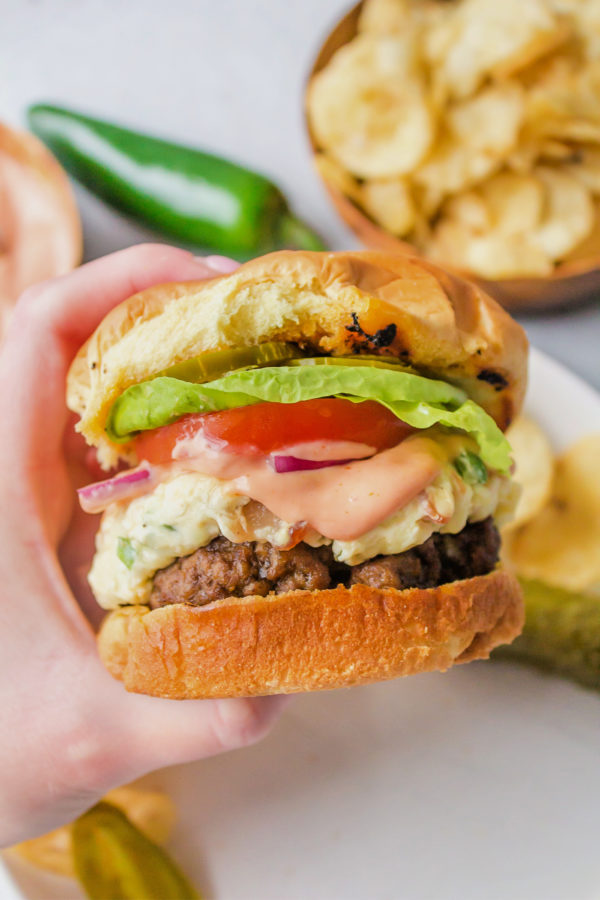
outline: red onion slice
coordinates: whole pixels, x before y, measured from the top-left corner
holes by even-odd
[[[145,492],[149,487],[152,474],[149,465],[143,465],[137,468],[120,473],[112,478],[85,486],[77,491],[82,509],[90,513],[97,513],[102,511],[112,502],[130,497]]]
[[[276,473],[283,473],[306,470],[311,470],[340,465],[355,461],[354,459],[329,460],[309,460],[287,455],[271,455],[270,460],[272,467]]]

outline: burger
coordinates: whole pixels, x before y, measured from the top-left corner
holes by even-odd
[[[499,564],[499,526],[510,516],[519,493],[511,479],[510,448],[503,433],[521,406],[526,382],[527,342],[521,327],[478,288],[422,260],[373,252],[319,253],[281,251],[246,263],[232,274],[207,281],[159,285],[129,298],[106,317],[73,361],[68,378],[68,406],[79,414],[78,428],[96,451],[102,467],[117,473],[78,492],[84,510],[102,514],[89,581],[98,603],[109,611],[98,635],[99,653],[108,670],[131,691],[171,698],[248,696],[336,688],[433,670],[487,656],[496,645],[513,640],[523,625],[522,597],[516,579]]]

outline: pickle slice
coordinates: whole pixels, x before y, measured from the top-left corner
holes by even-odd
[[[88,897],[92,900],[165,900],[200,900],[199,895],[164,850],[154,843],[135,827],[123,812],[110,803],[100,802],[77,819],[71,827],[73,855],[76,874]]]
[[[203,383],[214,380],[234,370],[261,367],[286,362],[302,355],[301,351],[295,344],[275,341],[252,346],[206,352],[194,358],[180,362],[158,373],[155,377],[166,376],[193,383]]]
[[[367,366],[390,369],[402,371],[412,374],[418,374],[415,369],[405,364],[400,360],[394,357],[361,354],[361,355],[344,356],[334,357],[330,356],[314,357],[299,357],[286,361],[285,365],[295,366],[296,365],[336,365]]]

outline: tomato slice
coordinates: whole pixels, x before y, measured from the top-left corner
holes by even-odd
[[[378,451],[394,446],[414,430],[384,407],[374,401],[355,403],[341,398],[324,398],[289,404],[271,403],[267,402],[203,415],[195,414],[184,416],[176,422],[142,434],[136,440],[136,451],[139,459],[145,459],[151,463],[166,463],[172,459],[175,446],[181,439],[193,437],[201,428],[206,438],[228,451],[245,455],[268,454],[308,441],[353,441],[375,447]]]

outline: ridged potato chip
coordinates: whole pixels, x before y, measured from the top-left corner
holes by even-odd
[[[387,35],[396,31],[400,31],[410,23],[414,5],[413,0],[365,0],[359,17],[358,26],[359,32],[369,33],[379,35]]]
[[[361,203],[366,212],[377,222],[391,233],[400,236],[407,234],[415,225],[416,210],[409,183],[406,178],[396,178],[392,179],[375,179],[365,181],[361,188]]]
[[[505,527],[505,531],[512,531],[535,517],[545,505],[551,495],[554,471],[554,454],[548,438],[538,424],[528,417],[520,416],[507,430],[506,435],[511,445],[515,464],[514,480],[521,486],[521,494],[512,521]]]
[[[566,54],[552,57],[538,67],[529,87],[525,120],[524,134],[570,142],[574,141],[600,143],[600,61],[583,64],[576,54]]]
[[[444,215],[449,219],[459,223],[474,233],[485,233],[492,228],[492,221],[489,208],[479,192],[472,190],[451,197],[444,206]]]
[[[444,19],[448,14],[448,4],[437,0],[389,0],[365,0],[362,6],[358,23],[358,32],[379,35],[387,35],[401,32],[409,28],[413,29],[420,25],[420,31],[414,35],[415,39],[421,41],[426,40],[430,30],[435,23]]]
[[[598,249],[600,246],[600,202],[596,201],[594,205],[594,222],[590,231],[583,241],[574,248],[569,255],[569,261],[574,262],[580,260],[588,260],[593,257],[597,257]]]
[[[545,203],[543,183],[535,177],[508,172],[502,172],[485,181],[479,188],[452,197],[444,205],[440,221],[434,231],[427,251],[440,263],[452,264],[468,270],[474,270],[488,278],[504,278],[527,274],[543,276],[551,271],[552,262],[545,251],[530,241],[530,233],[542,225]]]
[[[544,217],[539,226],[530,232],[530,239],[533,245],[537,247],[551,259],[556,260],[563,258],[581,242],[592,229],[594,222],[594,208],[588,189],[571,175],[556,168],[539,167],[534,170],[534,174],[544,185],[546,197]]]
[[[510,551],[511,560],[519,573],[526,577],[575,591],[596,590],[600,583],[600,480],[598,476],[600,455],[600,434],[594,434],[580,440],[557,460],[551,496],[548,502],[537,516],[516,530],[512,536]]]
[[[434,136],[434,122],[417,55],[418,48],[409,29],[401,35],[378,37],[367,34],[359,36],[336,53],[327,67],[316,75],[309,86],[307,101],[312,128],[319,145],[354,175],[367,178],[388,177],[405,174],[415,168],[428,151]]]
[[[580,147],[573,155],[571,159],[565,167],[565,171],[569,172],[572,176],[579,180],[593,195],[600,196],[600,149],[588,147]]]
[[[524,100],[522,88],[518,83],[509,81],[485,89],[473,98],[454,105],[447,112],[446,135],[442,137],[431,154],[414,174],[416,183],[431,192],[435,191],[442,196],[458,192],[481,181],[497,169],[516,144],[524,110]]]
[[[540,225],[544,213],[545,198],[543,185],[539,178],[508,172],[501,172],[488,180],[479,188],[482,199],[489,211],[492,230],[497,229],[501,234],[511,235],[527,233]]]
[[[446,84],[451,96],[462,98],[469,96],[490,76],[505,77],[522,69],[566,40],[570,33],[569,22],[554,12],[544,0],[501,0],[463,0],[448,5],[450,14],[436,25],[436,32],[427,43],[430,62],[436,71],[436,77]]]
[[[587,59],[594,60],[600,58],[600,0],[550,0],[551,7],[560,14],[567,14],[572,16],[578,32],[582,37]]]
[[[552,272],[552,261],[537,247],[533,246],[523,234],[503,234],[499,232],[475,233],[459,222],[443,219],[434,230],[431,239],[425,243],[425,250],[428,256],[441,264],[450,265],[466,271],[474,271],[486,278],[495,279],[518,277],[526,273],[532,276],[544,277]]]
[[[125,786],[109,792],[105,799],[125,812],[132,822],[148,837],[156,843],[164,843],[170,835],[175,821],[175,807],[170,797],[163,792],[153,791],[131,786]],[[74,878],[75,873],[71,843],[70,825],[65,825],[48,833],[16,845],[9,850],[37,867],[62,875]]]

